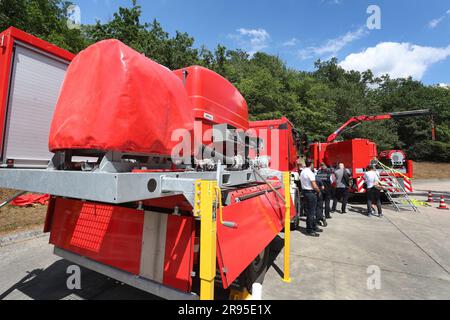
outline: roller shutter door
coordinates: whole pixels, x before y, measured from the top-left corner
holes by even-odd
[[[14,167],[46,167],[52,155],[48,150],[48,137],[53,113],[64,77],[69,62],[64,61],[40,51],[17,42],[15,46],[14,57],[12,64],[6,123],[2,161],[3,165],[14,163]]]

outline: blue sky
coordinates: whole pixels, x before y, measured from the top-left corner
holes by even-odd
[[[371,0],[282,0],[278,1],[258,0],[148,0],[139,0],[143,13],[143,21],[150,21],[156,18],[162,25],[164,29],[172,34],[177,30],[187,32],[196,39],[196,46],[204,45],[213,50],[219,43],[231,48],[242,48],[250,52],[261,51],[279,55],[290,67],[302,70],[312,70],[314,61],[319,58],[324,59],[336,56],[344,68],[362,70],[370,68],[377,74],[388,73],[393,77],[410,75],[427,84],[450,83],[450,0]],[[104,22],[110,19],[119,6],[129,6],[132,0],[73,0],[81,8],[81,23],[93,23],[97,19]],[[370,14],[366,13],[369,5],[378,5],[381,11],[381,29],[369,30],[366,25]]]

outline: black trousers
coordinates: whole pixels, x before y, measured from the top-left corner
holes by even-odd
[[[315,192],[303,192],[305,205],[305,211],[307,219],[306,218],[307,231],[312,231],[317,228],[316,227],[316,216],[317,200],[317,196]]]
[[[331,189],[327,189],[329,190],[325,190],[322,192],[324,208],[325,218],[330,218],[331,206],[332,193]]]
[[[374,187],[372,188],[367,190],[367,205],[368,213],[372,213],[373,209],[372,208],[372,201],[375,200],[379,216],[381,213],[382,215],[381,197],[381,191]]]
[[[325,220],[324,215],[324,199],[323,192],[321,192],[321,193],[317,195],[317,199],[316,214],[316,223],[320,221],[324,221]]]
[[[348,188],[336,188],[335,192],[335,196],[333,200],[333,211],[336,211],[338,199],[339,200],[342,202],[342,212],[346,212],[346,209],[348,201],[349,196],[349,192]]]

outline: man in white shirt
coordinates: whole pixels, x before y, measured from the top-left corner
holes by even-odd
[[[375,166],[369,166],[365,172],[364,177],[367,187],[367,202],[368,216],[374,215],[373,214],[372,201],[375,197],[379,217],[383,217],[381,202],[381,193],[380,191],[381,187],[381,183],[380,178]]]
[[[324,231],[317,226],[316,215],[317,199],[317,195],[321,192],[316,182],[316,178],[314,172],[312,171],[313,167],[313,162],[310,160],[306,160],[306,167],[302,171],[300,176],[300,180],[302,189],[302,193],[304,197],[304,202],[305,210],[307,218],[306,225],[307,223],[307,235],[317,237],[319,236],[318,232]]]

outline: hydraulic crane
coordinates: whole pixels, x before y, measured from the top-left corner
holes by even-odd
[[[385,114],[377,115],[364,115],[353,117],[351,118],[336,131],[327,138],[327,144],[335,141],[339,135],[348,130],[350,130],[358,126],[364,122],[377,121],[391,120],[396,119],[402,119],[412,117],[426,116],[426,115],[430,116],[430,120],[432,127],[432,138],[434,142],[436,139],[436,132],[434,122],[434,117],[432,112],[428,109],[422,109],[424,110],[419,110],[398,112],[394,112]]]
[[[411,117],[429,116],[432,129],[432,139],[436,141],[436,132],[433,113],[428,109],[408,111],[395,112],[377,115],[366,115],[356,116],[351,118],[332,134],[328,137],[326,143],[314,143],[310,145],[310,156],[314,161],[315,166],[317,167],[323,162],[330,166],[340,163],[344,163],[347,168],[351,169],[354,180],[353,191],[358,193],[365,192],[363,187],[364,183],[363,177],[366,166],[376,159],[397,170],[403,176],[398,178],[404,185],[405,190],[412,193],[412,185],[410,179],[412,178],[413,170],[412,161],[406,160],[406,154],[401,150],[390,150],[384,151],[378,154],[376,144],[370,140],[364,139],[353,139],[342,141],[336,141],[341,134],[358,126],[365,122],[390,120],[403,119]]]

